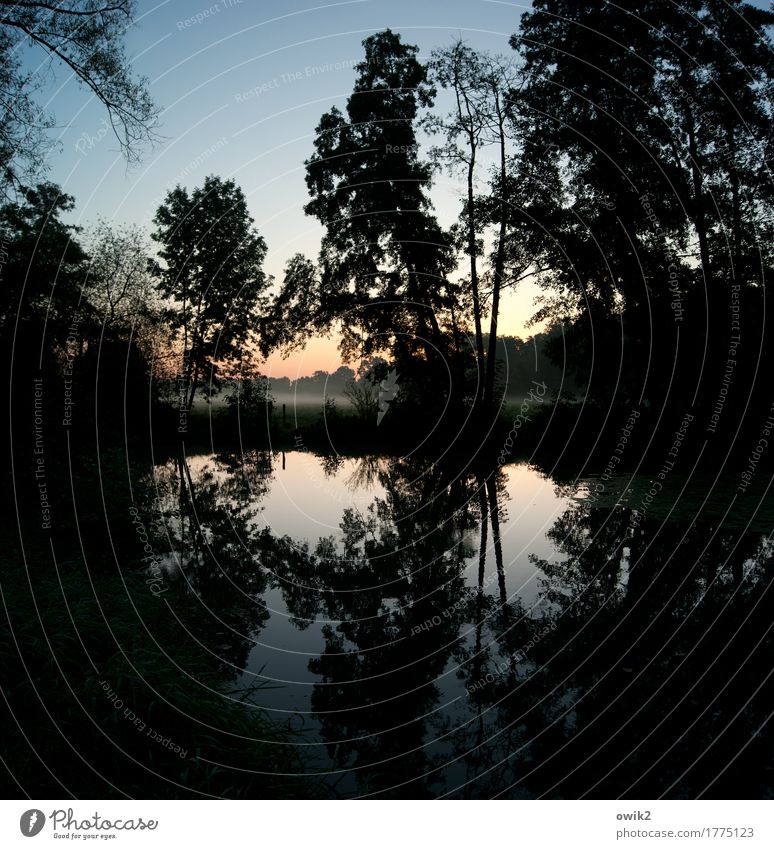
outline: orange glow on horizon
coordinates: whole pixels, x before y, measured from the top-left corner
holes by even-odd
[[[261,364],[261,370],[267,377],[287,377],[292,380],[302,377],[310,376],[316,371],[335,372],[343,363],[338,348],[338,338],[315,337],[310,339],[303,349],[291,353],[288,357],[284,358],[278,353],[272,354]]]
[[[332,373],[342,365],[347,365],[356,369],[357,364],[343,362],[338,348],[339,338],[337,333],[329,337],[312,337],[303,349],[295,351],[285,358],[278,354],[273,354],[261,364],[261,372],[269,377],[286,377],[292,380],[302,377],[310,376],[317,370]],[[509,289],[503,291],[498,336],[518,336],[526,338],[543,330],[543,325],[529,328],[525,324],[535,311],[534,298],[541,292],[532,281],[524,281],[516,291]],[[486,320],[484,330],[488,330]]]

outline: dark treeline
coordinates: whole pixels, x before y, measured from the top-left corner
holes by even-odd
[[[258,397],[275,407],[277,403],[299,405],[312,404],[320,408],[328,398],[345,405],[353,403],[353,390],[362,387],[374,388],[373,376],[380,369],[389,371],[389,363],[380,356],[360,364],[356,370],[344,364],[332,372],[317,370],[313,374],[295,378],[258,376],[252,379],[259,390]],[[572,380],[548,355],[548,348],[561,333],[558,329],[548,333],[537,333],[527,339],[511,336],[499,336],[497,347],[496,384],[505,401],[520,400],[527,395],[535,382],[544,382],[552,386],[560,386],[564,377],[566,397],[572,397]],[[232,406],[239,391],[244,392],[244,386],[240,387],[238,380],[225,380],[218,395],[208,395],[203,402],[215,402],[219,399]],[[168,384],[167,393],[172,391],[173,381]],[[488,335],[484,334],[484,342],[488,343]]]
[[[222,380],[252,381],[259,377],[259,356],[300,347],[314,334],[340,332],[342,355],[356,369],[378,357],[400,377],[389,414],[430,422],[440,437],[457,430],[462,419],[488,428],[506,396],[523,394],[519,379],[499,362],[521,349],[498,334],[502,293],[532,276],[545,292],[534,319],[551,327],[545,351],[556,370],[545,383],[559,403],[582,397],[586,404],[568,415],[596,425],[616,406],[632,407],[670,429],[689,410],[722,455],[739,425],[731,408],[748,410],[744,425],[757,430],[772,401],[757,374],[770,357],[765,305],[772,254],[772,187],[767,164],[771,149],[771,14],[742,3],[694,2],[679,10],[655,2],[637,6],[539,1],[523,17],[506,56],[483,55],[459,41],[434,50],[426,64],[398,34],[389,30],[367,37],[353,90],[342,111],[335,107],[321,117],[305,172],[310,198],[306,211],[325,227],[319,258],[293,256],[276,286],[262,269],[267,247],[250,218],[244,194],[234,181],[212,176],[192,191],[177,185],[154,215],[153,244],[136,228],[99,225],[86,234],[61,221],[75,201],[51,183],[19,188],[1,211],[6,251],[1,322],[19,408],[34,403],[30,378],[37,369],[56,381],[57,404],[81,422],[96,408],[106,421],[121,419],[115,406],[144,411],[164,394],[175,414],[155,417],[154,433],[186,434],[195,399],[219,390]],[[433,173],[442,168],[462,176],[467,187],[457,223],[446,231],[434,215],[431,191]],[[419,141],[424,132],[436,142],[425,159]],[[377,394],[385,371],[372,368],[370,380]]]

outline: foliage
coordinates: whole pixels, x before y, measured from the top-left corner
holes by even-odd
[[[403,43],[398,35],[387,29],[364,40],[365,59],[356,66],[358,74],[352,95],[347,100],[346,115],[335,107],[322,116],[315,133],[315,153],[307,162],[307,183],[311,198],[305,209],[325,226],[317,274],[308,261],[291,265],[279,302],[296,304],[286,313],[302,320],[293,328],[296,334],[339,325],[343,336],[342,349],[348,360],[387,350],[396,361],[410,363],[420,351],[428,361],[447,348],[438,317],[448,306],[446,276],[452,265],[449,241],[432,214],[427,191],[430,184],[430,169],[418,156],[416,124],[420,108],[431,105],[434,92],[427,79],[427,69],[416,59],[417,48]]]
[[[363,423],[373,424],[376,420],[379,405],[378,398],[378,387],[366,380],[353,381],[345,388],[344,393],[354,408],[357,415]]]
[[[774,15],[741,1],[694,0],[679,7],[658,2],[611,4],[537,0],[510,42],[523,58],[526,81],[515,117],[526,140],[524,159],[530,168],[545,169],[548,160],[560,171],[563,191],[532,257],[544,270],[541,281],[549,294],[536,319],[570,322],[573,364],[582,380],[590,380],[590,363],[596,363],[592,397],[663,397],[668,381],[651,379],[669,373],[678,354],[677,331],[683,339],[678,381],[691,393],[703,377],[714,374],[726,357],[730,285],[761,289],[772,271],[772,184],[764,163],[772,144],[770,83],[774,52],[766,28],[774,22]],[[756,308],[748,305],[749,336],[758,335]]]
[[[233,382],[233,389],[225,397],[225,401],[232,416],[239,417],[240,420],[253,422],[271,419],[274,405],[274,398],[271,391],[269,379],[261,374],[253,376],[243,375]]]
[[[88,296],[99,317],[110,327],[118,325],[125,329],[149,313],[153,305],[154,285],[149,270],[151,247],[142,229],[137,224],[122,225],[100,220],[85,234],[84,242],[90,258],[88,278],[86,284]]]
[[[527,168],[523,158],[524,141],[521,125],[513,119],[520,107],[518,89],[522,83],[518,70],[508,59],[473,50],[459,38],[449,46],[432,52],[431,66],[434,78],[452,94],[455,107],[448,116],[429,115],[425,123],[432,132],[443,135],[445,143],[433,149],[434,161],[465,173],[467,191],[458,222],[453,229],[458,249],[468,257],[470,294],[475,338],[477,369],[474,397],[491,405],[494,401],[497,341],[501,294],[506,287],[514,287],[535,271],[535,232],[544,226],[559,195],[557,170],[549,165]],[[495,164],[490,166],[485,192],[479,191],[481,165],[490,149],[494,150]],[[485,354],[481,319],[487,311],[489,315],[489,343]]]
[[[181,371],[186,388],[186,404],[190,411],[199,384],[204,377],[217,387],[219,371],[233,367],[242,361],[245,346],[253,339],[258,329],[264,294],[269,282],[261,267],[267,250],[265,242],[254,228],[243,192],[233,181],[208,175],[202,186],[190,193],[180,186],[169,192],[153,219],[158,228],[153,235],[160,245],[159,254],[164,263],[155,265],[159,293],[173,303],[168,312],[169,326],[179,334],[183,355]]]
[[[390,366],[382,357],[374,357],[361,363],[357,378],[349,381],[344,390],[345,395],[352,405],[361,421],[366,424],[373,425],[377,420],[377,416],[380,411],[380,388],[390,375]]]
[[[44,168],[48,147],[47,131],[54,125],[54,117],[38,106],[34,96],[45,78],[39,73],[27,73],[20,57],[20,44],[26,41],[51,62],[59,63],[74,74],[79,83],[105,107],[108,120],[125,156],[131,161],[136,161],[145,142],[153,140],[158,112],[150,96],[147,79],[135,77],[123,45],[123,37],[135,14],[135,3],[131,0],[62,0],[54,4],[42,2],[3,2],[0,14],[0,179],[0,190],[7,193],[10,185],[20,187],[24,180]]]
[[[33,188],[24,189],[17,200],[5,204],[0,210],[0,217],[8,259],[2,270],[2,289],[0,293],[0,325],[7,333],[15,322],[46,324],[49,337],[55,345],[62,345],[67,334],[67,328],[79,309],[83,265],[87,255],[77,240],[79,228],[63,223],[61,216],[74,208],[74,198],[52,183],[42,183]]]

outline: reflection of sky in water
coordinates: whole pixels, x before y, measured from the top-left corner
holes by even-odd
[[[291,744],[301,747],[308,771],[331,771],[359,750],[366,760],[379,751],[397,759],[385,771],[388,785],[411,776],[411,747],[422,749],[426,765],[437,764],[444,777],[432,790],[440,794],[464,786],[475,766],[476,740],[489,740],[488,752],[496,762],[510,752],[509,733],[504,733],[497,701],[513,691],[516,711],[523,701],[518,690],[538,667],[551,668],[551,659],[516,637],[499,645],[514,619],[499,620],[501,592],[497,574],[493,532],[488,526],[483,587],[489,605],[456,603],[474,597],[478,585],[480,526],[476,518],[480,505],[470,477],[466,494],[474,508],[466,518],[450,516],[448,504],[459,502],[435,479],[409,480],[411,466],[377,458],[346,458],[327,476],[321,458],[305,451],[292,451],[274,454],[269,465],[260,459],[252,495],[234,485],[238,468],[209,455],[190,458],[192,479],[214,475],[222,504],[251,508],[253,531],[269,530],[273,539],[285,538],[313,553],[320,539],[330,538],[343,555],[342,517],[347,509],[367,518],[376,500],[388,502],[382,520],[390,524],[401,511],[419,508],[419,492],[440,497],[439,511],[429,510],[413,517],[403,514],[402,544],[415,545],[434,563],[426,564],[405,550],[385,562],[383,586],[378,558],[372,558],[359,578],[377,589],[355,591],[333,607],[346,617],[381,615],[389,626],[369,631],[367,617],[356,629],[363,651],[343,637],[338,620],[294,621],[284,599],[289,577],[279,570],[294,567],[281,556],[271,560],[277,570],[263,599],[270,616],[255,635],[241,683],[268,685],[254,692],[253,700],[274,720],[300,733]],[[585,503],[593,486],[597,503],[615,516],[617,502],[633,500],[650,485],[647,476],[609,479],[603,491],[592,477],[578,487],[562,486],[523,463],[503,467],[498,494],[505,588],[511,614],[521,610],[534,621],[526,631],[540,641],[543,615],[558,608],[543,598],[545,575],[533,565],[532,559],[560,565],[571,581],[572,568],[546,533],[558,533],[567,510]],[[464,529],[463,591],[440,588],[433,575],[456,575],[460,525]],[[653,508],[654,520],[692,521],[692,503]],[[334,741],[364,734],[389,742],[369,748],[350,744],[320,745],[323,729]],[[339,562],[339,593],[358,585],[357,571],[366,564]],[[416,633],[425,609],[449,615],[442,626],[428,629],[426,644]],[[574,689],[557,694],[554,709],[569,711],[560,724],[572,733]],[[342,795],[358,795],[369,788],[357,784],[357,771],[341,767],[346,777],[337,786]],[[630,548],[624,545],[615,553],[621,564],[616,586],[626,588]],[[414,569],[402,587],[389,584],[410,561]],[[400,602],[398,596],[419,605],[390,620]],[[324,573],[311,570],[315,586],[326,589]],[[724,499],[705,500],[701,502],[725,513]],[[322,665],[328,680],[309,670],[311,660]],[[414,700],[411,693],[433,685],[434,693]],[[451,524],[436,533],[431,515]],[[358,709],[367,707],[371,718],[361,725]],[[420,606],[426,593],[438,601],[428,608]],[[342,642],[326,642],[326,625]],[[392,544],[378,526],[376,533],[390,551]],[[411,535],[419,530],[432,536],[424,543]],[[379,481],[379,472],[389,474],[389,490]],[[480,640],[482,666],[472,659]],[[678,492],[687,482],[675,475],[673,484]],[[485,625],[476,629],[477,609],[483,613]],[[744,561],[740,574],[746,575],[754,561]],[[440,571],[421,573],[438,561]],[[460,754],[470,745],[471,763]],[[474,693],[483,673],[487,684]],[[419,729],[415,737],[410,726],[415,721]],[[603,545],[594,557],[611,550]],[[762,512],[756,496],[754,513]]]
[[[318,458],[308,452],[288,452],[283,470],[280,456],[276,457],[270,490],[262,500],[258,527],[268,526],[274,536],[286,535],[313,548],[321,537],[332,536],[338,542],[342,538],[339,526],[344,509],[354,509],[365,515],[375,498],[384,498],[386,492],[379,482],[357,480],[358,460],[347,458],[333,476],[325,477]],[[258,692],[255,701],[277,718],[287,720],[291,714],[293,726],[302,724],[313,733],[316,722],[310,714],[311,687],[321,679],[308,669],[309,659],[320,656],[325,644],[321,631],[324,619],[302,630],[291,622],[279,587],[269,590],[264,597],[271,614],[249,658],[245,681],[265,680],[272,686]],[[557,496],[551,481],[525,465],[505,466],[505,492],[501,494],[501,530],[506,587],[509,597],[520,596],[528,610],[535,602],[539,592],[541,575],[527,559],[531,553],[547,559],[556,559],[553,544],[545,535],[569,501]],[[464,686],[455,674],[457,666],[452,657],[437,683],[442,694],[437,711],[461,718],[460,705],[465,703]],[[467,531],[467,540],[475,554],[467,559],[464,575],[468,587],[477,587],[479,532],[477,528]],[[485,593],[495,598],[498,593],[492,531],[488,531]],[[474,637],[472,622],[462,627],[461,638],[470,644]]]
[[[319,458],[308,452],[296,451],[285,453],[285,469],[278,455],[274,468],[274,479],[269,493],[261,502],[263,509],[260,521],[271,529],[275,536],[287,535],[297,540],[307,540],[313,546],[321,536],[338,536],[343,511],[349,507],[365,513],[375,497],[384,497],[384,488],[376,480],[369,486],[354,486],[352,479],[359,461],[348,457],[336,474],[326,478]]]
[[[304,450],[285,453],[284,469],[281,454],[275,455],[268,493],[260,497],[256,529],[269,528],[274,537],[285,535],[313,550],[320,538],[332,537],[340,550],[342,513],[348,508],[367,516],[369,505],[386,494],[376,476],[364,476],[362,459],[345,458],[336,472],[326,477],[318,457]],[[309,660],[320,656],[326,645],[321,630],[326,620],[318,620],[302,630],[291,620],[279,586],[275,586],[263,595],[271,616],[258,634],[243,677],[244,684],[262,681],[269,685],[255,693],[254,700],[276,720],[302,731],[298,740],[314,767],[323,770],[332,768],[316,733],[319,726],[310,704],[313,687],[321,678],[309,670]],[[536,601],[542,576],[528,560],[530,553],[553,561],[556,551],[545,535],[569,501],[556,495],[552,481],[525,465],[505,466],[505,485],[500,494],[502,547],[506,587],[509,597],[520,596],[528,611]],[[453,727],[471,717],[463,683],[456,675],[457,663],[452,656],[436,683],[441,695],[434,712],[438,722],[449,721]],[[476,588],[478,572],[479,527],[466,531],[466,541],[474,554],[465,561],[464,577],[467,587]],[[484,594],[498,598],[493,535],[488,531]],[[217,469],[211,457],[190,457],[190,467],[194,477],[206,468]],[[467,623],[460,629],[460,642],[473,644],[474,623]],[[437,732],[430,731],[426,743],[440,753],[446,747],[433,741]],[[385,587],[385,605],[395,607],[396,601]],[[348,780],[339,789],[355,793],[357,788]],[[372,471],[385,461],[370,460]],[[484,644],[493,639],[484,628]],[[355,646],[345,641],[344,650],[356,650]],[[497,648],[492,646],[493,656],[498,657]]]

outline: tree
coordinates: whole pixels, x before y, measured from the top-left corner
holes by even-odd
[[[760,287],[771,265],[770,180],[764,177],[766,152],[771,144],[770,81],[773,50],[765,29],[774,16],[741,1],[692,0],[680,5],[658,3],[573,3],[568,0],[536,0],[510,44],[522,54],[527,79],[517,116],[528,142],[526,153],[532,163],[552,159],[561,170],[565,197],[554,228],[544,234],[540,264],[550,269],[542,282],[560,296],[546,302],[539,317],[571,322],[571,349],[580,370],[595,362],[596,397],[621,390],[632,397],[667,391],[667,385],[652,378],[673,369],[681,326],[684,356],[694,356],[692,363],[681,363],[678,376],[690,390],[714,369],[705,367],[710,346],[721,353],[727,345],[727,283],[743,275],[748,285]],[[689,302],[694,306],[688,323],[681,318]]]
[[[84,233],[83,240],[89,259],[84,276],[84,307],[88,320],[83,328],[83,335],[95,343],[85,363],[96,372],[107,376],[106,387],[99,390],[101,408],[107,410],[112,395],[114,409],[120,412],[123,404],[132,412],[135,406],[141,407],[150,387],[157,391],[163,384],[151,381],[152,377],[167,377],[174,373],[175,364],[170,345],[170,330],[163,320],[163,310],[150,269],[151,244],[143,229],[133,224],[120,225],[101,220]],[[115,373],[124,373],[126,381],[116,381]]]
[[[240,374],[233,384],[232,391],[226,395],[224,399],[230,416],[237,422],[240,428],[243,423],[252,427],[263,425],[271,422],[274,405],[274,398],[268,378],[261,374]]]
[[[483,394],[485,365],[478,263],[481,223],[475,196],[477,166],[486,126],[482,97],[484,74],[482,56],[463,43],[462,39],[457,39],[451,46],[433,51],[430,66],[433,77],[442,87],[450,89],[454,96],[454,109],[445,117],[430,114],[426,124],[431,132],[444,133],[447,144],[433,149],[432,153],[437,162],[445,162],[452,172],[462,169],[465,173],[467,194],[461,224],[464,231],[465,250],[469,259],[470,287],[472,302],[478,379],[476,396],[479,400]]]
[[[90,258],[84,288],[102,339],[111,339],[126,342],[130,340],[138,345],[146,360],[153,362],[156,370],[169,373],[171,365],[168,328],[163,324],[163,312],[151,269],[151,244],[143,229],[133,224],[114,224],[101,220],[84,235],[84,243]]]
[[[531,234],[537,226],[542,226],[560,196],[556,170],[544,163],[527,166],[523,163],[522,126],[512,119],[519,80],[517,69],[506,59],[473,50],[457,39],[450,47],[433,52],[431,66],[437,82],[453,93],[455,107],[447,117],[429,116],[427,127],[446,136],[445,144],[433,150],[436,161],[445,162],[454,170],[461,168],[465,171],[467,194],[457,230],[464,233],[464,250],[468,257],[478,369],[476,400],[491,406],[494,400],[497,340],[501,293],[506,287],[515,285],[527,276],[539,251]],[[493,148],[495,164],[490,171],[485,191],[479,194],[479,161]],[[485,354],[482,318],[488,304],[489,317],[488,342]],[[492,246],[488,257],[483,247],[487,242]]]
[[[283,281],[279,291],[272,300],[262,323],[260,343],[263,355],[267,357],[272,350],[280,350],[287,354],[305,344],[308,333],[314,330],[324,332],[329,326],[330,318],[321,318],[319,274],[313,262],[298,252],[288,260],[285,267]]]
[[[30,376],[40,377],[51,386],[46,403],[51,405],[61,390],[66,400],[66,426],[98,416],[102,425],[114,426],[122,420],[132,423],[149,407],[151,364],[160,348],[161,327],[153,304],[154,293],[146,272],[147,246],[133,228],[114,230],[102,222],[90,235],[60,219],[74,208],[74,199],[52,184],[46,183],[19,191],[20,200],[8,203],[0,211],[7,260],[0,268],[0,334],[5,342],[4,358],[11,382],[12,407],[21,414],[28,402],[25,397]]]
[[[511,129],[510,112],[510,101],[516,80],[513,68],[502,59],[486,57],[482,64],[481,81],[487,96],[483,112],[485,132],[497,150],[497,161],[492,178],[491,184],[496,190],[490,194],[494,197],[491,220],[497,227],[497,234],[493,253],[491,281],[492,287],[490,314],[490,324],[483,398],[485,404],[493,405],[500,296],[505,283],[509,218],[511,218],[511,208],[516,200],[510,192],[508,144]],[[525,264],[519,271],[524,271],[529,263],[528,257]]]
[[[388,406],[383,403],[383,392],[381,388],[387,380],[397,389],[394,372],[390,375],[389,364],[383,359],[377,356],[360,364],[357,375],[352,377],[345,386],[343,393],[354,409],[362,424],[373,426],[375,421],[378,425]]]
[[[101,220],[85,236],[86,249],[90,256],[89,271],[86,287],[89,299],[100,319],[110,328],[122,329],[129,327],[151,311],[155,290],[154,283],[149,267],[151,248],[149,241],[141,228],[134,224],[120,225]]]
[[[761,285],[761,261],[771,266],[771,223],[766,214],[774,199],[771,179],[765,162],[774,140],[772,129],[771,79],[774,71],[774,46],[765,29],[774,24],[774,14],[741,1],[693,0],[689,15],[667,15],[656,60],[658,109],[662,118],[670,128],[670,146],[667,153],[681,177],[676,186],[692,227],[696,258],[701,262],[701,272],[711,290],[730,282]]]
[[[42,80],[40,73],[27,73],[20,58],[19,42],[25,40],[73,73],[79,82],[101,102],[107,111],[108,120],[128,160],[136,160],[143,143],[153,139],[158,112],[147,89],[147,80],[133,75],[122,41],[126,28],[132,24],[135,7],[133,0],[62,0],[56,3],[2,1],[0,5],[0,114],[0,186],[4,192],[44,166],[48,147],[47,130],[53,125],[54,117],[36,105],[34,95]]]
[[[565,293],[552,315],[541,314],[541,319],[570,320],[583,316],[596,316],[595,330],[600,330],[607,317],[617,315],[623,307],[637,307],[648,300],[642,277],[656,270],[649,265],[666,241],[678,247],[683,225],[678,203],[669,189],[673,174],[659,169],[660,153],[668,141],[668,131],[647,105],[652,98],[655,72],[652,62],[656,34],[645,22],[630,15],[624,6],[596,2],[579,6],[565,0],[538,0],[510,44],[522,54],[527,83],[521,95],[519,116],[527,141],[525,156],[530,161],[553,159],[561,169],[565,197],[557,229],[545,235],[542,262],[553,270],[546,284]],[[662,245],[654,245],[655,256],[647,257],[646,244],[653,229],[638,198],[647,195],[664,199],[659,218]],[[636,256],[632,246],[643,247]]]
[[[386,350],[410,372],[409,363],[415,366],[418,352],[429,362],[447,350],[439,316],[449,306],[446,276],[453,264],[449,241],[431,213],[427,191],[430,184],[430,168],[419,159],[415,125],[420,108],[431,105],[434,91],[427,78],[427,69],[416,59],[417,47],[403,43],[400,36],[387,29],[364,40],[365,59],[357,66],[358,76],[344,116],[336,107],[322,117],[316,131],[314,155],[307,161],[307,184],[312,198],[305,210],[324,224],[315,322],[329,325],[342,319],[343,349],[353,359]]]
[[[10,341],[14,326],[20,324],[27,328],[26,333],[39,336],[36,341],[40,352],[62,345],[67,334],[67,328],[74,319],[80,307],[84,265],[87,255],[77,240],[79,228],[64,223],[60,217],[74,207],[74,198],[52,183],[42,183],[33,188],[22,189],[19,200],[6,203],[0,210],[0,223],[7,260],[0,269],[0,327]]]
[[[185,406],[190,413],[198,386],[206,373],[217,386],[219,370],[240,364],[250,353],[249,342],[254,341],[264,300],[263,295],[270,281],[261,268],[267,250],[265,241],[254,228],[243,191],[232,181],[208,175],[202,186],[191,193],[179,186],[169,192],[153,219],[158,228],[153,236],[160,244],[159,254],[164,263],[155,266],[159,293],[173,302],[168,314],[171,326],[180,333],[183,360],[181,378],[185,388]]]

